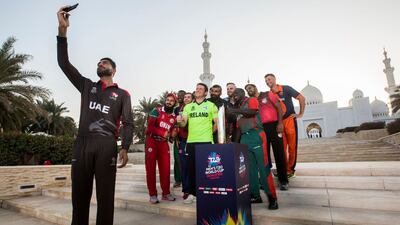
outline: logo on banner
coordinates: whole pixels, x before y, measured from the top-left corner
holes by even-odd
[[[239,159],[239,176],[243,178],[246,174],[246,171],[245,158],[242,152],[240,152]]]
[[[211,152],[208,157],[208,166],[206,169],[205,174],[207,178],[212,180],[217,179],[219,179],[223,174],[224,169],[223,167],[221,155],[215,152]]]

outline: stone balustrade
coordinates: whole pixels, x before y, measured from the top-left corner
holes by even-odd
[[[388,135],[388,133],[386,129],[377,129],[373,130],[362,130],[356,133],[355,132],[351,132],[339,133],[335,136],[342,138],[345,138],[353,140],[377,140]]]
[[[36,193],[41,193],[42,188],[57,187],[66,185],[70,185],[71,180],[70,173],[71,165],[51,165],[47,166],[8,166],[0,167],[0,199],[5,199],[22,196],[29,195]]]
[[[379,141],[394,145],[400,148],[400,132],[393,134],[379,139]]]

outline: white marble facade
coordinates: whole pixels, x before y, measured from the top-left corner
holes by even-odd
[[[347,107],[338,107],[337,101],[327,102],[323,102],[323,97],[321,91],[308,83],[306,87],[302,89],[301,93],[306,99],[306,109],[303,118],[298,120],[298,126],[299,138],[303,139],[306,138],[331,137],[336,135],[336,131],[339,129],[351,126],[357,126],[365,122],[380,121],[390,122],[397,118],[400,118],[400,114],[399,112],[394,115],[390,115],[390,111],[388,105],[384,102],[375,98],[371,103],[369,97],[365,97],[362,91],[357,88],[353,93],[353,97],[351,98]],[[387,58],[387,53],[385,49],[384,54],[385,58],[383,61],[385,65],[384,73],[388,82],[388,87],[385,88],[390,95],[399,89],[395,84],[393,73],[394,68],[390,66],[390,58]],[[296,112],[298,112],[299,108],[295,107]]]
[[[377,110],[371,105],[368,97],[354,95],[359,94],[359,90],[357,90],[353,93],[353,97],[350,101],[349,106],[339,108],[337,101],[327,102],[323,102],[322,93],[315,87],[308,84],[301,92],[306,98],[306,108],[304,116],[298,120],[298,124],[299,138],[322,137],[328,137],[335,136],[338,129],[350,126],[357,126],[365,122],[369,122],[381,119],[381,117],[375,119],[372,112],[382,110],[381,114],[388,114],[389,110],[387,107],[383,112],[381,107]],[[315,130],[319,130],[318,135],[315,135]],[[310,89],[314,90],[318,90],[318,92],[311,92]],[[294,109],[298,112],[298,106]],[[311,101],[307,100],[307,99],[311,99]]]

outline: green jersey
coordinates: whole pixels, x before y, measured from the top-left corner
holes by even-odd
[[[202,142],[213,142],[213,119],[218,118],[218,110],[215,104],[210,101],[205,100],[199,104],[196,102],[191,103],[185,106],[183,112],[182,116],[187,116],[188,120],[187,119],[188,125],[188,136],[187,143]]]

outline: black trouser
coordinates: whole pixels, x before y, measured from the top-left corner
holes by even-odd
[[[188,193],[192,195],[196,196],[196,172],[195,153],[195,146],[203,144],[211,144],[211,142],[198,142],[194,143],[187,143],[186,147],[186,151],[188,155],[187,161],[188,177]]]
[[[87,225],[89,222],[89,210],[93,187],[93,179],[95,176],[96,184],[97,210],[96,225],[113,225],[114,203],[115,183],[117,156],[117,149],[115,137],[105,136],[98,136],[80,137],[78,136],[75,142],[73,153],[71,174],[72,182],[72,196],[73,212],[72,225]]]
[[[278,174],[278,178],[281,184],[286,184],[288,183],[287,172],[287,165],[285,158],[283,145],[283,141],[282,137],[279,137],[277,132],[276,130],[278,122],[276,121],[277,122],[264,123],[263,125],[265,133],[266,133],[268,150],[268,154],[270,157],[270,147],[268,147],[272,144],[273,153],[274,153],[275,162]]]

